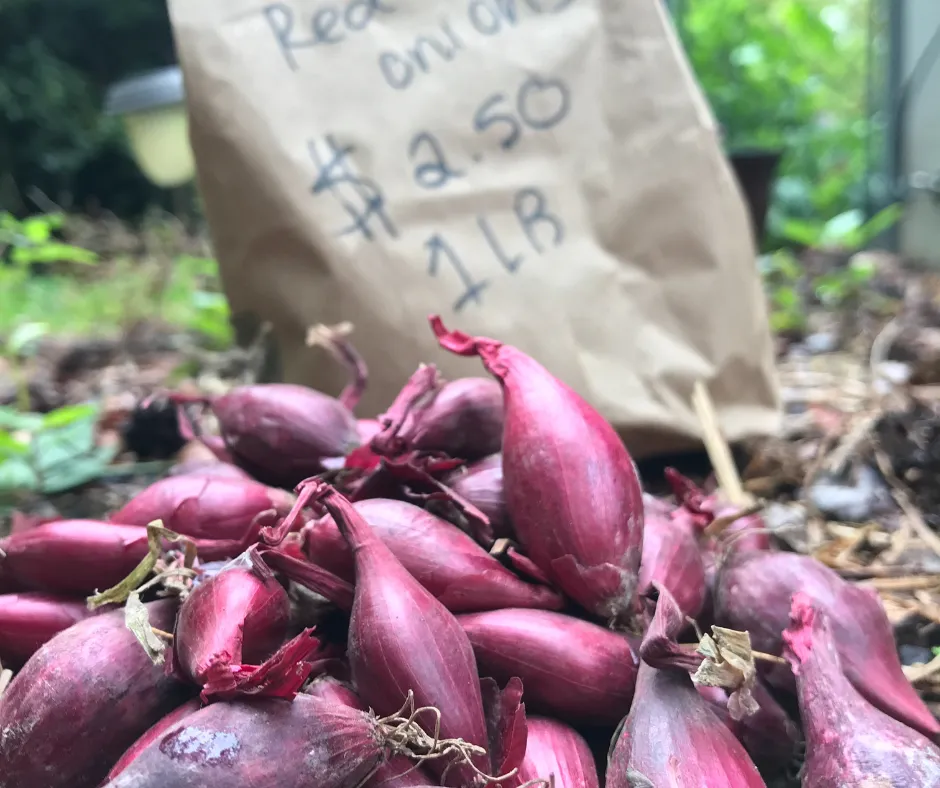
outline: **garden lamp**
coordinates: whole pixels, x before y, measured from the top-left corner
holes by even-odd
[[[135,161],[148,179],[159,187],[168,188],[178,187],[192,180],[195,172],[194,158],[190,144],[182,72],[178,67],[172,66],[136,75],[111,86],[106,96],[105,113],[121,117]]]

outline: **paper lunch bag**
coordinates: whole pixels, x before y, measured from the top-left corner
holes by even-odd
[[[745,204],[721,148],[715,124],[660,0],[289,0],[264,4],[240,0],[169,0],[184,78],[199,185],[236,326],[272,325],[280,377],[337,393],[344,373],[304,342],[308,325],[349,320],[356,326],[353,339],[369,365],[370,383],[359,416],[380,414],[420,362],[435,362],[447,378],[485,374],[478,361],[453,357],[438,348],[426,321],[429,313],[440,313],[448,327],[501,339],[526,351],[579,392],[615,424],[636,456],[689,447],[701,432],[689,401],[695,380],[706,382],[729,440],[775,432],[780,419],[771,339]]]

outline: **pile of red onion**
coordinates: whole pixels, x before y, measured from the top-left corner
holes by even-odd
[[[359,788],[523,786],[586,788],[757,788],[799,773],[806,788],[940,787],[940,725],[904,677],[887,617],[877,596],[810,558],[776,548],[757,514],[739,518],[717,535],[711,525],[734,511],[672,471],[673,499],[644,496],[634,461],[616,432],[586,401],[524,352],[495,340],[448,330],[434,317],[431,328],[446,351],[479,359],[489,376],[444,381],[432,365],[419,368],[383,414],[361,419],[354,413],[368,375],[346,338],[326,332],[320,338],[351,370],[351,382],[339,398],[294,386],[247,385],[215,399],[177,397],[183,434],[204,443],[219,460],[178,467],[104,520],[20,521],[0,543],[0,662],[14,674],[0,696],[0,788]],[[206,426],[193,404],[212,409],[219,432]]]

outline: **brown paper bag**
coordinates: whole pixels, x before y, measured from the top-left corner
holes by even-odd
[[[272,322],[284,378],[337,392],[342,373],[303,343],[312,323],[350,320],[372,376],[360,416],[380,413],[420,362],[436,362],[447,377],[483,374],[479,363],[439,351],[427,324],[428,313],[441,313],[448,327],[499,338],[528,352],[593,403],[621,430],[636,456],[688,446],[700,432],[689,400],[695,380],[706,381],[729,440],[773,432],[779,423],[772,350],[746,209],[719,144],[714,122],[677,42],[662,0],[284,0],[263,5],[245,0],[169,0],[185,80],[199,180],[227,294],[239,325]]]

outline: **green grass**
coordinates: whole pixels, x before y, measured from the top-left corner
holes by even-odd
[[[198,331],[215,346],[227,346],[231,341],[227,305],[218,290],[217,266],[211,259],[182,255],[171,261],[119,259],[71,272],[51,274],[47,276],[29,276],[25,270],[9,267],[0,268],[0,335],[8,336],[18,327],[28,323],[43,323],[49,334],[105,335],[112,334],[135,321],[145,318],[158,318],[177,326]]]

